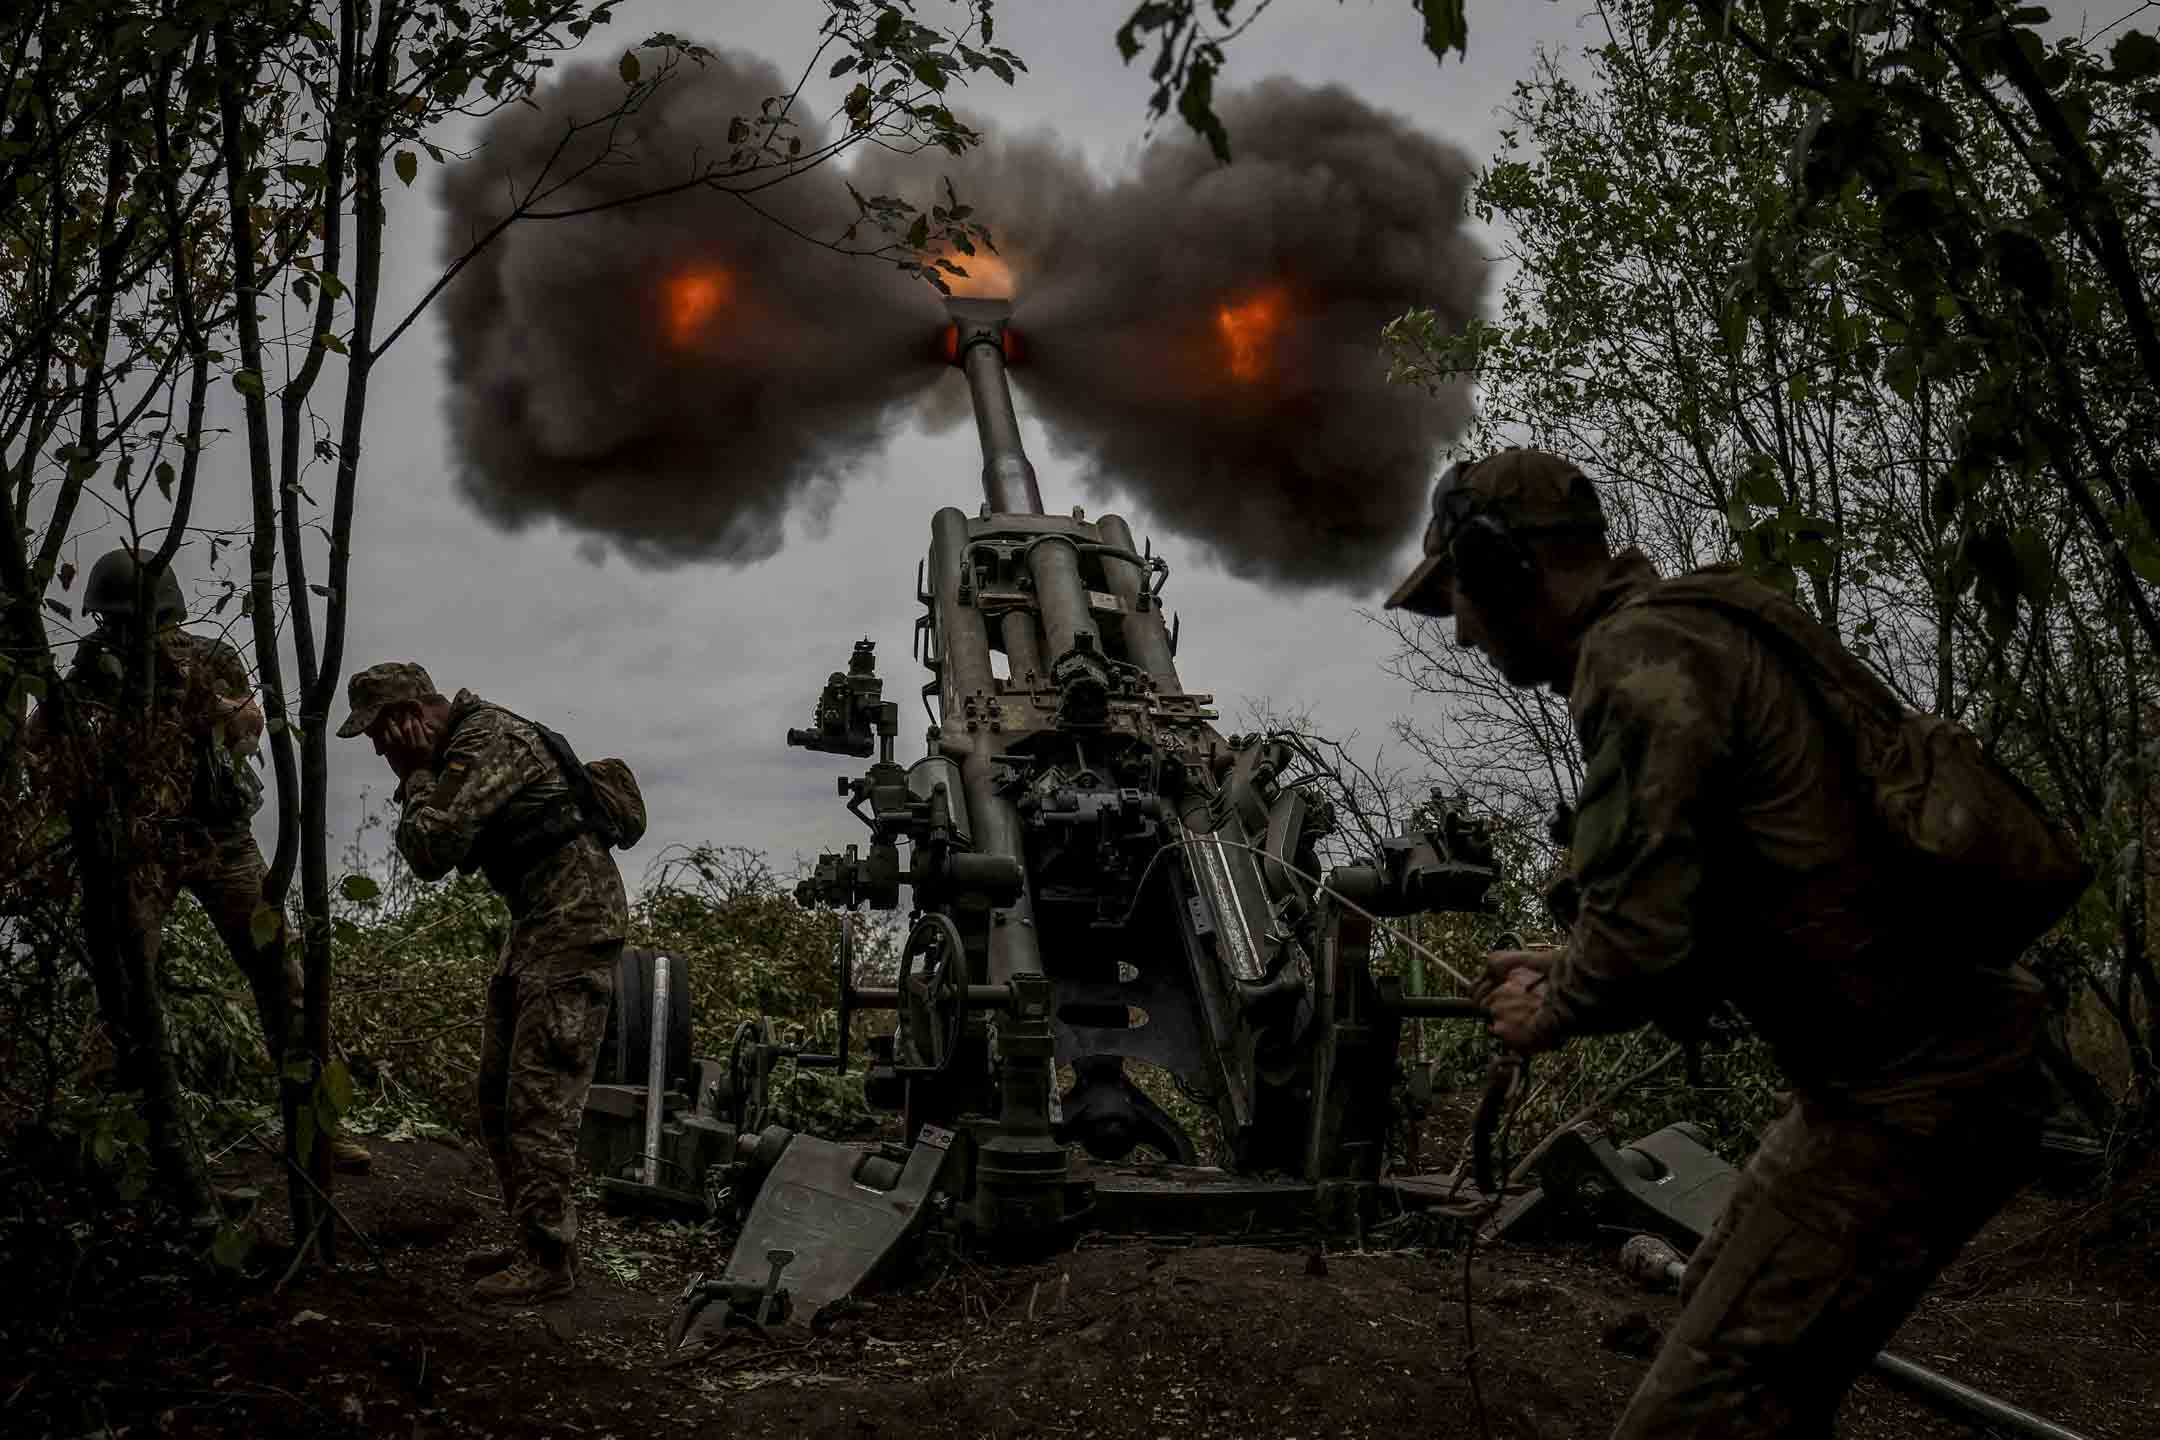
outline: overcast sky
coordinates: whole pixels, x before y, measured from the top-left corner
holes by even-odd
[[[786,748],[784,730],[807,723],[818,686],[860,636],[876,640],[888,697],[903,702],[902,761],[920,756],[925,715],[914,697],[924,674],[910,658],[916,569],[938,506],[979,504],[979,462],[971,425],[928,436],[903,426],[857,477],[821,532],[794,527],[781,554],[756,566],[639,570],[554,527],[498,532],[454,495],[442,397],[440,322],[423,319],[376,374],[356,524],[347,672],[384,658],[419,660],[447,693],[463,686],[561,728],[587,758],[619,754],[637,769],[651,810],[651,831],[624,867],[632,880],[669,845],[705,842],[763,849],[780,868],[864,836],[835,800],[832,777],[859,764]],[[1581,0],[1469,0],[1470,55],[1441,66],[1421,46],[1410,0],[1292,0],[1272,7],[1233,52],[1236,82],[1282,73],[1312,84],[1340,83],[1484,162],[1498,145],[1497,109],[1540,47],[1564,51],[1603,37]],[[1322,730],[1379,745],[1396,716],[1420,717],[1421,702],[1382,672],[1388,637],[1341,595],[1275,593],[1197,562],[1137,504],[1117,506],[1173,565],[1166,598],[1183,619],[1179,666],[1188,687],[1216,695],[1225,730],[1239,728],[1251,700],[1309,710]],[[964,101],[1009,130],[1047,124],[1113,173],[1145,142],[1146,59],[1125,68],[1112,41],[1127,0],[1090,4],[1013,0],[997,9],[998,38],[1031,66],[1012,89],[985,78]],[[810,52],[821,7],[808,1],[723,4],[627,0],[581,54],[608,60],[655,29],[764,56],[792,72]],[[426,165],[419,185],[394,193],[385,315],[398,317],[437,275],[443,223]],[[391,777],[364,741],[332,742],[333,850],[352,832],[369,791],[380,803]],[[1090,501],[1031,421],[1023,375],[1018,404],[1048,511]],[[245,523],[238,482],[242,440],[232,435],[212,455],[231,471],[200,517],[210,525]],[[1424,514],[1402,516],[1403,558],[1412,556]],[[191,583],[209,574],[199,546],[180,562]],[[83,566],[112,542],[108,531],[77,548]]]

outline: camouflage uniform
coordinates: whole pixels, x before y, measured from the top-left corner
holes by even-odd
[[[1689,1262],[1683,1314],[1620,1422],[1619,1437],[1828,1435],[1844,1392],[1950,1259],[2021,1183],[2036,1146],[2046,1093],[2033,1060],[2045,998],[2013,954],[1979,955],[1929,942],[1927,916],[1910,913],[1862,781],[1791,666],[1740,622],[1703,608],[1627,604],[1658,580],[1647,559],[1632,550],[1615,558],[1581,622],[1583,641],[1567,699],[1587,764],[1571,848],[1580,906],[1568,945],[1546,983],[1538,1028],[1553,1037],[1617,1031],[1655,1020],[1682,1024],[1704,995],[1728,999],[1764,1038],[1791,1082],[1796,1104],[1767,1131],[1731,1205]]]
[[[231,645],[168,626],[156,632],[154,663],[159,714],[174,717],[174,751],[154,788],[160,795],[156,859],[135,869],[128,905],[130,927],[148,949],[154,966],[165,918],[182,887],[195,896],[249,983],[269,1053],[276,1062],[299,1033],[301,976],[281,932],[260,945],[254,937],[254,917],[261,904],[266,867],[252,830],[250,816],[217,801],[206,753],[217,718],[212,700],[250,700],[253,692],[243,660]],[[101,630],[83,642],[69,676],[70,683],[100,707],[118,706],[124,693],[125,643],[118,635]]]
[[[1797,1100],[1766,1132],[1729,1206],[1689,1261],[1682,1314],[1620,1422],[1620,1439],[1827,1435],[1846,1390],[1944,1266],[2021,1183],[2035,1154],[2046,1087],[2034,1062],[2044,995],[2012,954],[1941,942],[1902,885],[1864,780],[1793,665],[1740,620],[1703,606],[1637,604],[1660,582],[1647,558],[1630,550],[1609,560],[1597,588],[1566,622],[1578,645],[1571,674],[1538,676],[1566,695],[1587,767],[1570,841],[1572,933],[1544,982],[1533,1031],[1540,1044],[1657,1023],[1689,1032],[1717,1000],[1730,1000],[1769,1044]],[[1539,562],[1524,536],[1600,536],[1607,528],[1591,483],[1569,460],[1514,449],[1447,471],[1436,486],[1423,560],[1386,603],[1439,618],[1453,614],[1458,586],[1518,666],[1550,663],[1528,630],[1501,632],[1540,602]]]
[[[436,880],[452,870],[481,871],[510,907],[512,923],[488,997],[479,1076],[478,1116],[514,1228],[525,1252],[549,1271],[575,1264],[576,1215],[572,1191],[578,1129],[611,1004],[613,971],[627,936],[627,902],[619,872],[603,842],[579,829],[574,800],[553,758],[530,723],[463,690],[452,701],[447,734],[430,763],[410,773],[402,786],[397,848],[419,877]],[[363,730],[361,676],[355,676],[355,715],[345,729]]]

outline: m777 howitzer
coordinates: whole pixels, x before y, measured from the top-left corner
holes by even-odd
[[[1218,734],[1211,697],[1186,688],[1160,598],[1167,565],[1139,547],[1122,517],[1045,514],[1008,390],[1006,301],[953,300],[946,349],[969,383],[984,459],[981,511],[938,510],[918,580],[917,656],[929,671],[927,753],[907,766],[893,759],[900,707],[884,698],[867,639],[822,690],[812,727],[787,733],[791,746],[877,759],[838,789],[868,829],[867,845],[823,855],[796,894],[804,905],[895,910],[907,888],[911,918],[892,987],[858,987],[842,926],[839,1053],[796,1061],[846,1067],[850,1022],[859,1011],[892,1011],[893,1029],[871,1040],[865,1094],[903,1117],[903,1145],[868,1150],[799,1136],[742,1137],[769,1165],[738,1246],[741,1286],[762,1280],[757,1256],[794,1251],[788,1279],[799,1318],[858,1285],[913,1227],[933,1219],[993,1243],[1051,1242],[1088,1222],[1128,1230],[1181,1203],[1305,1224],[1319,1198],[1354,1205],[1380,1178],[1404,1016],[1471,1013],[1463,1002],[1413,1000],[1371,970],[1372,916],[1483,908],[1495,874],[1489,834],[1453,813],[1322,879],[1315,846],[1333,827],[1329,806],[1290,778],[1294,748],[1279,738]],[[1127,1060],[1157,1065],[1219,1120],[1227,1163],[1203,1172],[1187,1131],[1126,1075]],[[1145,1144],[1173,1163],[1139,1178],[1101,1169]],[[1098,1164],[1075,1167],[1072,1144]]]

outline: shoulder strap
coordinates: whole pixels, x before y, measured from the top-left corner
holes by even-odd
[[[558,732],[536,721],[525,720],[538,734],[557,765],[567,786],[589,825],[612,844],[618,837],[613,824],[593,787],[589,773],[565,737]]]
[[[1633,597],[1633,603],[1706,609],[1723,615],[1769,643],[1772,649],[1797,666],[1817,695],[1827,699],[1833,690],[1841,699],[1872,712],[1871,719],[1893,726],[1903,723],[1907,707],[1880,677],[1843,647],[1829,630],[1785,597],[1731,569],[1720,567],[1669,578]]]
[[[579,812],[590,826],[612,841],[614,828],[591,783],[588,773],[565,737],[555,730],[496,703],[482,700],[472,704],[454,716],[443,742],[445,747],[463,725],[482,710],[493,710],[533,729],[556,765]]]

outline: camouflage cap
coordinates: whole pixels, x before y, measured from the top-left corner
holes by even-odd
[[[384,708],[406,701],[415,701],[439,693],[425,668],[413,662],[384,662],[353,674],[348,681],[348,698],[352,711],[337,733],[341,738],[351,738],[365,733]]]
[[[1443,619],[1452,613],[1452,545],[1457,528],[1475,513],[1498,517],[1518,536],[1567,532],[1604,533],[1607,524],[1593,484],[1576,463],[1549,452],[1512,447],[1474,462],[1452,464],[1435,483],[1432,516],[1423,540],[1424,559],[1385,601],[1385,608],[1403,608]]]

